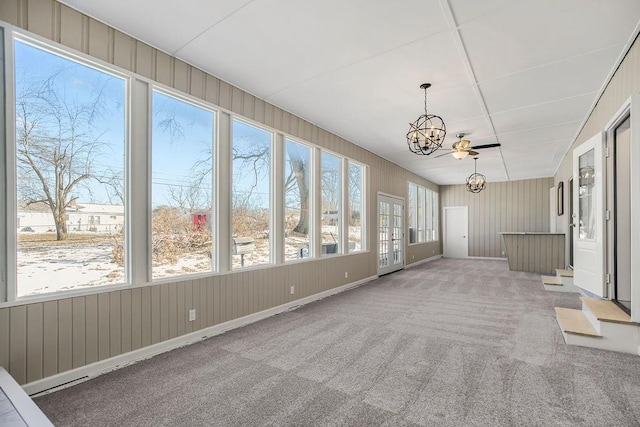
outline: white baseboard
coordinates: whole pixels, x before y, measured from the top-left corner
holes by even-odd
[[[405,266],[405,269],[412,268],[428,262],[429,262],[442,258],[442,253],[438,255],[432,256],[432,257],[417,261],[417,262],[412,263]]]
[[[354,288],[362,285],[377,278],[377,276],[373,276],[296,300],[220,324],[209,327],[165,341],[123,354],[48,377],[21,386],[27,394],[31,396],[45,394],[71,386],[98,376],[133,364],[171,350],[189,345],[226,332],[296,308],[310,303]]]
[[[508,259],[504,257],[484,257],[470,256],[466,258],[472,260],[480,260],[499,261],[508,261]]]

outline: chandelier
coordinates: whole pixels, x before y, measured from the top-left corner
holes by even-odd
[[[485,189],[486,185],[486,176],[477,173],[477,157],[474,157],[474,173],[469,176],[466,180],[466,188],[468,192],[474,193],[478,193]]]
[[[424,83],[419,87],[425,90],[424,107],[424,114],[419,117],[416,121],[410,124],[410,128],[407,134],[407,141],[410,151],[415,154],[422,155],[428,155],[432,153],[442,146],[446,133],[446,127],[441,117],[427,113],[427,89],[432,85],[429,83]]]

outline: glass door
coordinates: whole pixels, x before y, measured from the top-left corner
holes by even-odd
[[[387,274],[404,268],[404,237],[403,226],[404,200],[382,195],[378,195],[378,227],[379,231],[378,258],[379,261],[378,270],[379,275]]]

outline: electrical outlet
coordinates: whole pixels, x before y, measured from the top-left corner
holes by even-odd
[[[348,272],[345,271],[344,275],[346,279],[347,277],[348,279]]]
[[[415,260],[415,255],[412,255],[412,260]]]
[[[505,251],[503,251],[501,252],[502,256],[505,256]]]
[[[294,295],[295,289],[295,287],[294,286],[290,286],[290,294],[293,295]]]
[[[189,321],[195,321],[196,319],[196,309],[193,309],[189,310]]]

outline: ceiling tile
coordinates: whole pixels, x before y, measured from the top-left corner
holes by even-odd
[[[181,0],[179,4],[173,1],[149,0],[113,0],[105,1],[63,0],[62,2],[102,21],[164,51],[172,54],[201,33],[220,21],[242,8],[253,0],[218,0],[214,2],[207,0]]]
[[[590,93],[594,98],[607,76],[620,52],[620,48],[610,48],[582,56],[569,59],[486,82],[479,84],[490,115],[496,113]]]
[[[500,76],[604,48],[625,43],[636,26],[640,12],[640,2],[636,0],[618,0],[614,1],[598,0],[539,0],[519,2],[511,7],[501,9],[461,26],[461,35],[477,77],[480,82]]]

